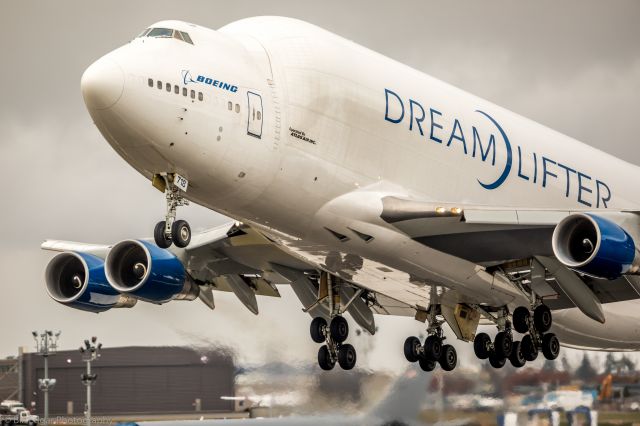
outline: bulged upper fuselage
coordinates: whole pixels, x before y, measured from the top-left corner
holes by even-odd
[[[639,178],[638,168],[312,25],[288,18],[263,17],[240,20],[216,31],[179,21],[160,21],[126,45],[102,57],[88,68],[82,78],[83,97],[96,126],[121,157],[149,179],[160,173],[177,173],[189,179],[187,198],[216,211],[274,232],[290,252],[328,271],[377,291],[389,288],[395,280],[415,285],[415,306],[426,303],[425,282],[457,290],[456,301],[497,305],[527,303],[523,297],[506,279],[488,273],[475,263],[449,256],[413,241],[381,218],[384,198],[414,199],[458,214],[463,208],[488,206],[531,209],[595,210],[640,208],[629,180]]]

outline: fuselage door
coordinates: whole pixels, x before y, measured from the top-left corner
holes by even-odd
[[[252,136],[259,138],[261,138],[262,133],[263,119],[263,111],[262,100],[261,96],[256,93],[248,91],[247,93],[248,97],[248,124],[247,133]]]

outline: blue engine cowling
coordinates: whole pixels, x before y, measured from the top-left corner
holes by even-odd
[[[600,216],[584,213],[575,213],[564,218],[555,228],[552,239],[553,251],[558,260],[568,267],[596,278],[615,279],[628,272],[634,267],[634,260],[636,256],[635,244],[631,236],[621,227],[615,223]]]
[[[93,255],[79,252],[65,252],[57,255],[49,263],[45,272],[45,278],[47,291],[51,298],[62,304],[78,309],[93,312],[102,312],[110,309],[118,304],[120,300],[120,293],[110,286],[105,276],[103,260]]]
[[[105,271],[107,279],[113,288],[122,293],[131,295],[139,299],[154,303],[162,303],[177,299],[193,300],[198,296],[199,290],[198,286],[192,282],[180,260],[168,250],[160,248],[149,242],[142,240],[124,240],[114,246],[108,254],[105,260]]]

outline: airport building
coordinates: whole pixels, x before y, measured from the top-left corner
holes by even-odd
[[[181,347],[122,347],[118,348],[102,348],[99,359],[92,363],[92,372],[97,374],[97,379],[92,388],[92,411],[94,415],[155,414],[209,412],[230,412],[234,410],[234,401],[221,400],[221,396],[234,396],[235,365],[231,356],[221,351],[197,350]],[[60,351],[49,357],[49,377],[56,379],[57,383],[49,395],[50,415],[83,415],[86,399],[86,389],[81,380],[81,374],[85,372],[86,365],[79,350],[71,351]],[[21,353],[18,358],[0,361],[0,397],[23,400],[25,406],[35,413],[42,414],[44,403],[43,393],[38,389],[38,380],[44,377],[44,358],[36,353]]]

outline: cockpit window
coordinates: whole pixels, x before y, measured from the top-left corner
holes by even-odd
[[[193,44],[193,42],[188,33],[184,32],[180,32],[184,41],[188,43]]]
[[[171,29],[167,28],[148,28],[141,33],[138,37],[144,37],[167,38],[174,38],[178,40],[193,44],[192,40],[188,33],[181,31]]]
[[[152,37],[158,37],[162,38],[165,37],[169,38],[172,37],[173,31],[172,29],[164,28],[154,28],[145,36]]]

